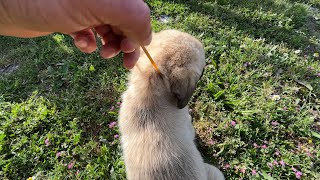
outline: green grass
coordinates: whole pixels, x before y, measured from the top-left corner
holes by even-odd
[[[320,0],[249,0],[237,1],[227,0],[185,1],[147,0],[152,10],[153,27],[155,31],[172,28],[185,31],[199,38],[204,43],[207,57],[206,70],[190,104],[197,134],[197,143],[206,161],[218,166],[228,179],[297,179],[293,168],[302,172],[301,179],[320,179],[320,71],[320,19],[320,11],[313,8],[320,8]],[[57,34],[51,36],[33,39],[20,39],[0,36],[0,179],[26,179],[31,176],[41,179],[125,179],[125,172],[118,138],[113,135],[119,134],[117,126],[109,127],[110,123],[117,121],[118,105],[121,93],[125,90],[127,72],[121,65],[121,56],[110,60],[102,60],[97,53],[86,55],[77,50],[68,36]],[[168,16],[168,23],[164,23],[158,19],[164,15]],[[285,166],[277,165],[281,161],[285,162]],[[252,175],[252,170],[256,171],[257,175]]]

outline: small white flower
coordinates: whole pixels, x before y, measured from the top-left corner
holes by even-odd
[[[271,95],[271,99],[274,101],[277,101],[281,99],[280,95]]]
[[[297,54],[301,53],[301,50],[295,50],[294,53]]]

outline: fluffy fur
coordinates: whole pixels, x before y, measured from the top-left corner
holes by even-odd
[[[187,104],[193,92],[205,66],[205,57],[202,44],[195,38],[185,33],[173,30],[167,30],[153,35],[153,41],[147,48],[158,66],[162,74],[156,73],[145,54],[142,54],[137,64],[133,69],[129,77],[129,85],[127,90],[123,95],[123,101],[120,110],[119,122],[121,135],[121,139],[128,180],[135,180],[219,180],[224,178],[221,172],[213,166],[204,163],[199,151],[197,149],[193,139],[195,135],[188,109]]]

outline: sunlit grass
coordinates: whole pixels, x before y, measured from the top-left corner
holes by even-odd
[[[181,1],[151,0],[147,2],[152,9],[153,29],[157,31],[172,28],[188,32],[201,40],[205,46],[207,61],[206,70],[190,103],[191,112],[200,150],[206,161],[218,166],[228,179],[320,179],[320,163],[320,56],[320,24],[318,19],[320,13],[312,8],[319,8],[319,0],[291,0],[241,1],[221,0]],[[0,179],[26,179],[30,177],[42,179],[60,179],[64,178],[79,179],[125,179],[125,172],[118,137],[117,118],[121,92],[125,91],[127,70],[122,67],[121,56],[110,60],[101,59],[97,52],[90,55],[83,54],[75,48],[70,37],[59,34],[33,39],[20,39],[0,36]]]

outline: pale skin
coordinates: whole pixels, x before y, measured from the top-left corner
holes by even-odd
[[[139,45],[149,45],[151,38],[150,10],[143,0],[0,0],[0,35],[28,38],[43,36],[51,34],[56,32],[70,35],[74,40],[75,45],[83,52],[88,53],[94,52],[97,48],[97,41],[95,37],[95,33],[99,36],[104,44],[100,50],[100,55],[104,58],[111,58],[117,55],[122,51],[124,53],[123,62],[125,67],[130,69],[134,66],[139,56]]]

